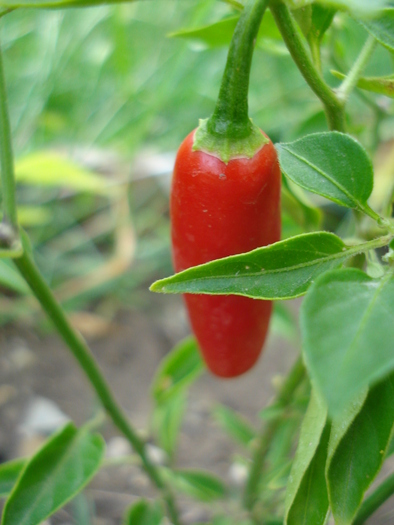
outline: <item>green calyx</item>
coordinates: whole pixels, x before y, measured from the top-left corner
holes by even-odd
[[[242,137],[234,137],[227,134],[217,134],[209,130],[209,119],[201,119],[194,136],[193,151],[202,151],[218,158],[227,165],[230,160],[237,158],[252,158],[269,140],[264,136],[259,128],[249,119],[248,132]]]
[[[202,120],[195,134],[193,150],[201,150],[217,157],[227,164],[232,158],[253,157],[262,146],[268,142],[259,128],[252,123],[248,116],[248,97],[249,81],[253,52],[258,31],[261,21],[269,0],[247,0],[235,29],[230,46],[216,106],[212,116],[207,120]]]

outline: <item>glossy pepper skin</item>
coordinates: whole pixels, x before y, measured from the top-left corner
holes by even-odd
[[[176,272],[219,258],[249,251],[275,242],[280,239],[280,190],[281,176],[275,149],[270,140],[251,158],[234,158],[226,164],[216,157],[202,151],[192,151],[194,131],[183,142],[177,154],[172,182],[170,206],[172,233],[173,260]],[[201,295],[185,294],[184,296],[192,328],[208,367],[214,375],[228,378],[237,376],[249,370],[258,359],[267,333],[272,307],[272,302],[231,295]]]

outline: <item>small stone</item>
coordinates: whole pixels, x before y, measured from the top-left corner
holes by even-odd
[[[20,432],[26,436],[38,434],[46,436],[50,435],[71,420],[67,417],[53,401],[43,397],[35,397],[29,404],[19,428]]]
[[[107,444],[106,455],[107,458],[119,458],[127,456],[132,454],[132,449],[128,441],[124,438],[120,436],[115,436],[109,440]]]
[[[34,354],[27,346],[24,341],[18,341],[18,342],[11,351],[8,357],[10,363],[13,370],[21,370],[27,368],[33,364],[36,359]]]
[[[147,444],[146,447],[146,451],[149,458],[153,464],[158,465],[165,465],[168,461],[168,457],[165,451],[160,448],[155,446],[151,444]]]
[[[241,486],[245,483],[247,478],[248,472],[247,466],[241,463],[237,462],[231,465],[229,471],[229,477],[232,482],[237,486]]]
[[[0,386],[0,406],[5,404],[17,394],[17,391],[15,387],[11,385],[5,384]]]

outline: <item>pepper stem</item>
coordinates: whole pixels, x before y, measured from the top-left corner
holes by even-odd
[[[201,122],[196,134],[193,149],[205,151],[218,157],[225,162],[237,157],[251,157],[268,141],[261,132],[248,117],[248,95],[250,74],[253,52],[257,35],[261,21],[270,0],[248,0],[236,26],[230,46],[225,69],[216,106],[213,115],[207,120]]]
[[[238,22],[234,32],[230,46],[225,69],[216,106],[212,117],[208,120],[207,127],[211,133],[227,136],[231,138],[243,138],[249,135],[251,131],[251,124],[248,114],[248,99],[249,81],[253,52],[258,31],[264,12],[268,4],[268,0],[248,0]]]

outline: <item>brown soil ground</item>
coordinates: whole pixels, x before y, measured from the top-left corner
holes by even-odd
[[[32,452],[44,439],[41,435],[27,435],[20,430],[28,414],[32,399],[43,397],[53,401],[61,410],[79,425],[92,415],[96,403],[91,388],[71,355],[55,334],[43,336],[23,327],[2,329],[0,361],[0,454],[3,461]],[[218,380],[206,372],[191,389],[188,409],[182,428],[176,460],[176,466],[208,469],[231,483],[230,468],[233,456],[241,451],[214,421],[210,415],[214,403],[222,403],[240,412],[254,425],[258,425],[258,412],[266,405],[273,393],[272,378],[286,372],[296,357],[296,350],[285,341],[275,336],[270,336],[264,353],[255,369],[239,378],[231,380]],[[150,397],[149,386],[161,359],[188,331],[180,298],[155,296],[149,311],[125,313],[116,319],[116,327],[110,335],[90,342],[91,348],[115,393],[136,428],[145,433],[148,427],[152,404]],[[154,492],[143,473],[135,466],[123,465],[102,470],[85,491],[86,499],[93,508],[94,518],[91,523],[95,525],[119,525],[125,509],[140,496],[153,497]],[[207,507],[182,499],[181,505],[184,522],[188,524],[207,521],[211,515]],[[49,520],[52,525],[81,523],[74,521],[72,503]],[[382,525],[394,522],[393,505],[388,504],[369,524]],[[108,422],[102,430],[108,443],[118,443],[112,439],[120,434]]]

